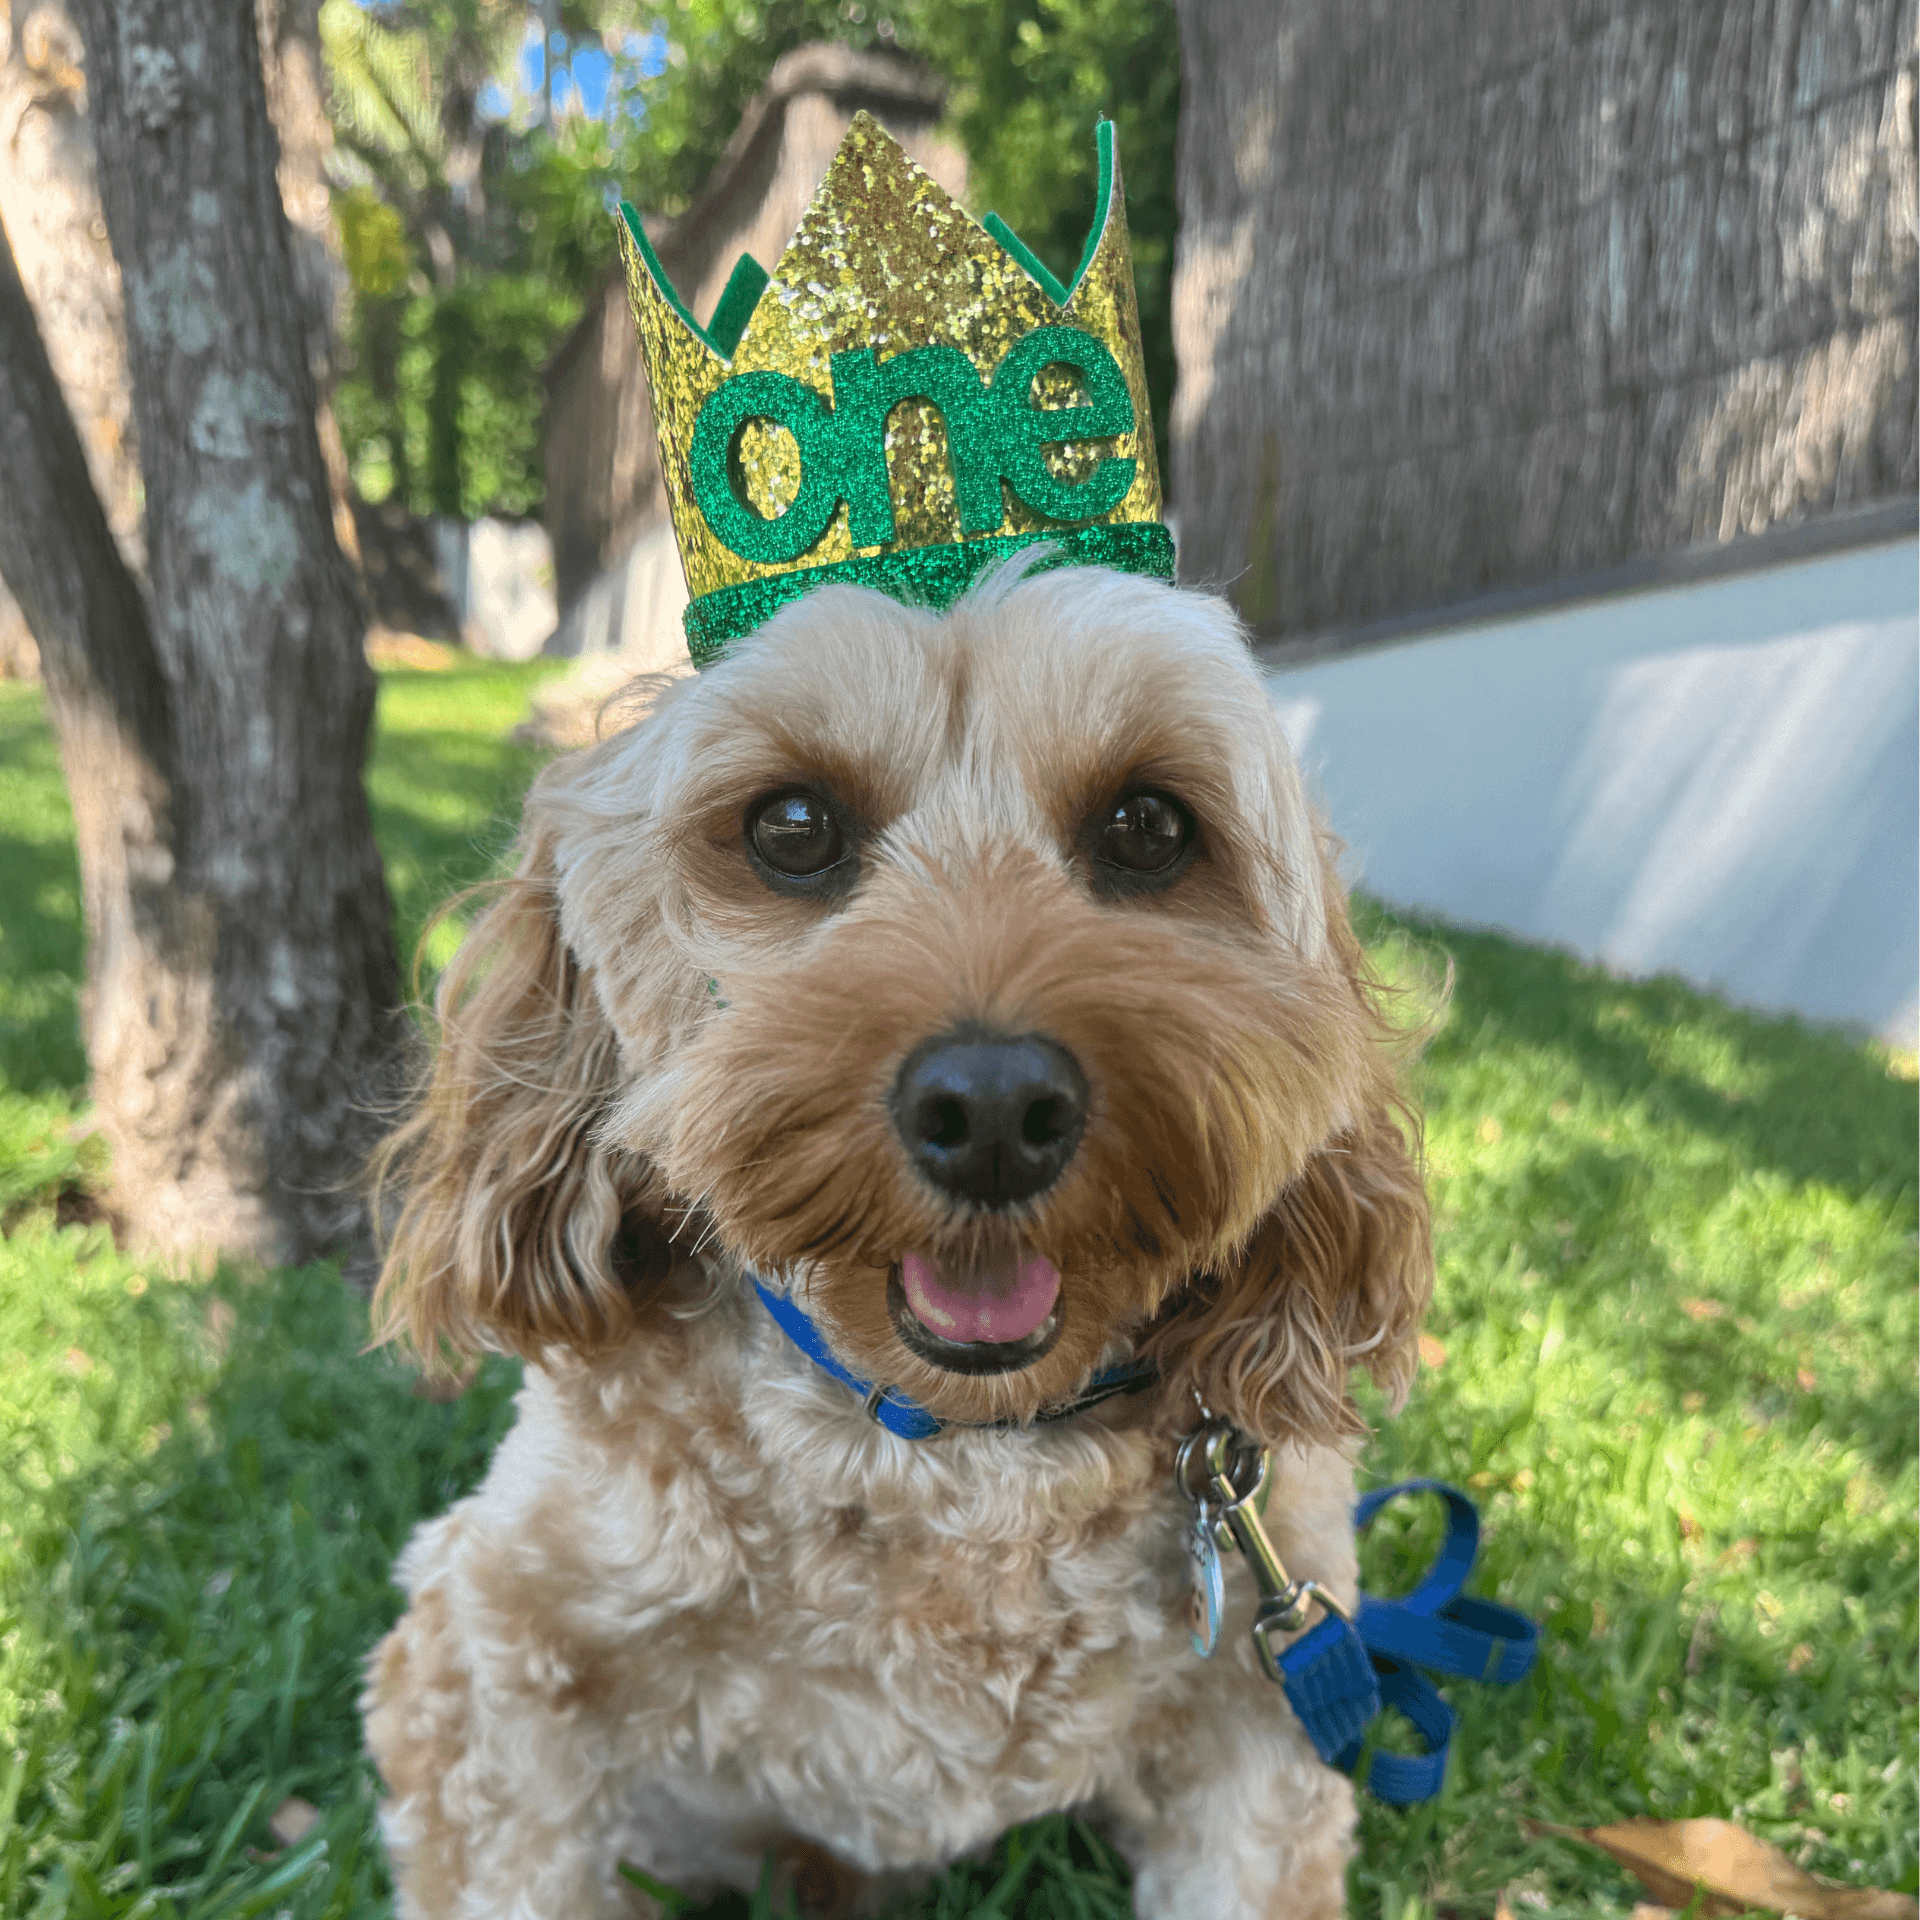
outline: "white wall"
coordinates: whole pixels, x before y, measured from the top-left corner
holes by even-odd
[[[470,523],[435,515],[431,523],[436,563],[460,624],[464,645],[484,657],[521,661],[537,656],[556,625],[555,581],[550,540],[543,526],[533,521],[508,522],[488,517]]]
[[[1612,598],[1480,628],[1463,628],[1272,674],[1272,698],[1364,886],[1383,899],[1568,948],[1631,975],[1674,971],[1746,1004],[1857,1024],[1911,1050],[1920,1014],[1920,543],[1908,540],[1699,584]]]

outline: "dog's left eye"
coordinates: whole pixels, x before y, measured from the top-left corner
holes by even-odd
[[[846,851],[846,835],[830,807],[818,796],[804,792],[787,792],[762,801],[750,813],[747,831],[756,854],[774,872],[796,878],[811,878],[827,871],[841,861]]]
[[[1150,874],[1164,872],[1183,854],[1194,838],[1194,820],[1185,807],[1165,794],[1149,790],[1128,794],[1117,801],[1099,824],[1096,842],[1099,859],[1131,873]]]

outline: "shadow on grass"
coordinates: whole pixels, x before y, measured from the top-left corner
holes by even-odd
[[[29,1095],[73,1088],[85,1080],[86,1064],[80,1038],[78,985],[84,962],[77,860],[70,838],[61,844],[0,833],[0,1029],[0,1082]]]
[[[327,1842],[301,1886],[301,1913],[370,1913],[387,1889],[372,1819],[374,1783],[362,1750],[357,1702],[366,1655],[402,1605],[389,1579],[394,1556],[422,1515],[440,1510],[475,1484],[506,1425],[518,1368],[492,1361],[465,1395],[446,1405],[414,1396],[408,1371],[384,1356],[361,1354],[365,1315],[332,1268],[317,1267],[248,1281],[224,1275],[210,1288],[160,1288],[124,1305],[134,1314],[167,1314],[185,1400],[143,1453],[130,1450],[36,1499],[41,1523],[20,1557],[49,1569],[13,1611],[38,1706],[18,1733],[28,1761],[10,1832],[0,1834],[0,1908],[23,1860],[125,1890],[177,1888],[194,1914],[264,1889],[268,1817],[291,1794],[320,1808]],[[196,1319],[229,1344],[223,1361],[210,1367],[185,1329]]]
[[[1366,938],[1394,929],[1453,956],[1456,969],[1451,1017],[1429,1052],[1438,1063],[1455,1063],[1494,1044],[1513,1043],[1560,1055],[1570,1068],[1569,1095],[1588,1087],[1608,1105],[1642,1100],[1653,1115],[1696,1130],[1797,1181],[1822,1181],[1851,1194],[1911,1192],[1920,1145],[1914,1086],[1891,1077],[1853,1035],[1730,1007],[1670,976],[1625,983],[1567,953],[1530,947],[1370,904],[1360,913]],[[1714,1050],[1738,1066],[1744,1084],[1735,1092],[1713,1084],[1690,1067],[1658,1057],[1663,1039],[1681,1029],[1695,1052]]]

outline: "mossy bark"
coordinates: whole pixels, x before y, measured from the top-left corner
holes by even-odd
[[[217,0],[76,0],[105,220],[121,273],[145,497],[148,591],[144,596],[115,551],[16,275],[0,275],[0,427],[12,459],[0,480],[0,563],[40,641],[76,812],[91,942],[85,1026],[97,1113],[113,1147],[117,1206],[141,1239],[183,1249],[214,1247],[294,1260],[355,1237],[364,1224],[357,1165],[391,1081],[403,1030],[387,893],[360,776],[375,696],[356,585],[336,541],[307,346],[308,313],[293,268],[253,9]]]

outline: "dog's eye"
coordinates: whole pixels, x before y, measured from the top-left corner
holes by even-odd
[[[823,873],[841,861],[846,851],[846,837],[830,806],[818,796],[804,792],[787,792],[761,802],[749,813],[748,830],[754,851],[775,873],[806,879]]]
[[[1194,840],[1194,821],[1186,809],[1167,795],[1149,790],[1126,795],[1115,803],[1100,823],[1095,846],[1100,860],[1131,873],[1156,874],[1172,866]]]

